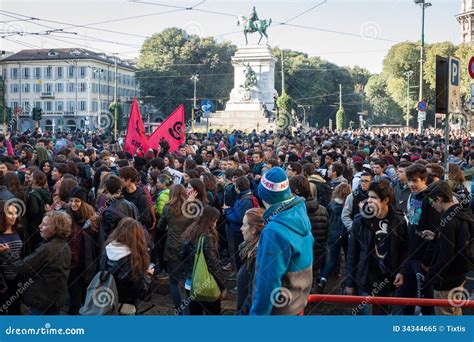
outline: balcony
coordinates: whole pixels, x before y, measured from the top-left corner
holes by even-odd
[[[54,98],[54,92],[41,92],[40,97],[43,98]]]

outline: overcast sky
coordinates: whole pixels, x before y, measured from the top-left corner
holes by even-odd
[[[214,0],[142,0],[148,4],[124,0],[81,1],[71,0],[52,1],[48,0],[27,1],[23,0],[0,0],[0,29],[5,38],[1,40],[2,50],[13,51],[30,48],[79,47],[110,53],[118,53],[125,58],[138,57],[142,42],[145,38],[168,27],[176,26],[202,36],[213,36],[219,40],[229,40],[238,45],[244,44],[243,36],[236,24],[237,15],[248,15],[255,5],[260,19],[272,18],[273,23],[269,31],[269,45],[296,50],[321,57],[340,66],[359,65],[367,68],[373,72],[380,72],[385,55],[390,47],[397,42],[408,40],[419,40],[421,32],[421,8],[415,5],[412,0],[315,0],[256,0],[252,1]],[[461,0],[431,0],[433,6],[426,10],[425,39],[428,43],[447,41],[459,44],[460,28],[454,16],[461,11]],[[195,9],[201,11],[187,10],[174,7],[191,7],[201,2]],[[43,34],[53,29],[63,29],[62,33]],[[17,21],[31,16],[42,20]],[[112,21],[87,27],[78,27],[105,21]],[[113,21],[118,19],[136,17],[127,20]],[[255,36],[250,40],[256,42]]]

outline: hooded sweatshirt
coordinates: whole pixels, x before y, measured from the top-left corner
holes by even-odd
[[[293,197],[286,201],[272,205],[265,212],[263,217],[265,225],[259,240],[256,267],[253,301],[250,313],[252,315],[297,315],[306,305],[312,282],[313,245],[314,241],[311,231],[311,225],[307,213],[304,199],[300,197]]]

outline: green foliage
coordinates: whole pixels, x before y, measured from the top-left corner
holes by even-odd
[[[455,55],[457,57],[460,59],[461,79],[460,78],[461,86],[461,97],[465,102],[470,96],[470,85],[472,81],[468,71],[468,64],[472,56],[474,56],[474,47],[469,44],[461,44],[457,49]]]
[[[116,104],[117,103],[113,102],[109,105],[108,109],[114,119],[115,112],[115,108],[117,105],[117,129],[119,132],[123,130],[123,124],[124,118],[122,105],[120,103]],[[114,124],[113,123],[112,128],[114,128]]]
[[[402,123],[403,112],[399,105],[393,100],[388,91],[386,82],[384,78],[378,75],[374,75],[369,80],[365,88],[367,99],[369,103],[370,122],[373,124],[394,123]]]
[[[292,97],[290,96],[285,92],[284,94],[280,96],[277,100],[277,105],[280,110],[280,111],[284,111],[289,113],[294,106]]]
[[[339,130],[343,130],[345,125],[345,114],[344,107],[342,107],[337,111],[336,116],[336,129]]]
[[[233,85],[233,68],[231,64],[231,58],[236,50],[235,46],[228,42],[218,43],[212,38],[201,38],[195,35],[188,35],[184,30],[177,28],[169,28],[148,38],[143,44],[138,66],[140,69],[137,74],[137,78],[140,83],[141,96],[152,96],[152,103],[160,111],[165,114],[171,113],[179,104],[184,103],[186,107],[186,113],[190,113],[194,91],[194,83],[189,78],[195,74],[199,74],[196,92],[199,103],[201,99],[210,98],[217,104],[217,110],[221,109],[229,95]]]

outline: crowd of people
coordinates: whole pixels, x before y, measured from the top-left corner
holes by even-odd
[[[222,301],[231,292],[236,293],[236,306],[231,310],[240,315],[297,315],[304,311],[309,293],[337,293],[328,286],[331,279],[341,279],[341,292],[348,295],[451,299],[453,295],[465,294],[464,285],[473,263],[472,176],[474,172],[474,141],[467,133],[451,132],[446,164],[444,138],[439,132],[427,129],[421,134],[409,129],[369,129],[338,132],[302,128],[287,132],[269,132],[211,131],[207,134],[186,134],[185,142],[177,151],[170,151],[166,141],[147,151],[137,150],[133,155],[122,149],[123,138],[116,141],[104,132],[32,133],[0,135],[0,314],[78,315],[90,295],[88,287],[98,272],[106,271],[113,275],[118,296],[117,314],[136,315],[139,303],[153,295],[155,279],[168,279],[169,297],[175,314],[218,315],[222,313]],[[356,314],[419,314],[419,307],[365,305],[358,306]],[[462,308],[421,306],[421,314],[462,314]],[[235,279],[236,286],[229,287],[229,280]],[[208,282],[200,282],[204,274]]]

